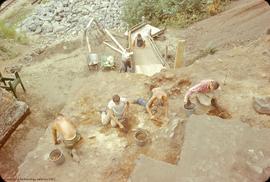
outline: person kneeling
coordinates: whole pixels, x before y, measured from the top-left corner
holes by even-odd
[[[51,127],[53,141],[55,145],[60,144],[62,140],[58,140],[57,135],[59,134],[62,138],[63,144],[64,142],[65,147],[71,150],[70,153],[74,160],[78,162],[79,162],[79,157],[77,154],[77,150],[81,143],[82,139],[81,135],[80,134],[76,129],[76,128],[72,123],[72,122],[68,120],[62,115],[59,115],[52,124]]]
[[[107,125],[110,121],[110,123],[112,127],[116,127],[119,126],[119,128],[123,129],[125,125],[121,124],[126,120],[129,104],[129,103],[126,98],[120,98],[119,95],[114,95],[112,99],[112,100],[109,101],[107,108],[107,110],[102,112],[101,115],[101,121],[103,125]]]

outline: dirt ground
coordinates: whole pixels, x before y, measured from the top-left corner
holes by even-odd
[[[252,96],[269,95],[270,91],[266,86],[270,84],[270,64],[269,60],[270,54],[270,42],[266,40],[265,32],[269,25],[269,7],[262,3],[257,4],[251,0],[241,0],[234,2],[235,6],[221,14],[197,23],[186,29],[180,30],[170,27],[166,33],[167,40],[158,43],[161,48],[167,44],[172,45],[171,54],[175,54],[172,50],[176,47],[177,40],[183,38],[187,40],[187,59],[191,60],[200,54],[200,50],[211,43],[219,51],[214,54],[202,57],[191,66],[158,74],[151,78],[141,75],[123,74],[130,79],[130,84],[139,80],[147,85],[136,90],[129,90],[127,85],[118,86],[116,80],[125,77],[117,72],[89,72],[86,64],[85,51],[78,40],[72,43],[64,43],[52,46],[48,48],[31,62],[26,62],[20,57],[13,60],[5,60],[1,56],[0,71],[4,73],[4,67],[15,64],[23,64],[20,74],[27,90],[25,94],[19,87],[18,91],[19,99],[25,101],[31,109],[31,113],[18,128],[0,151],[0,167],[1,175],[5,177],[16,176],[17,168],[24,160],[27,154],[35,148],[41,136],[43,136],[49,124],[55,117],[61,111],[80,89],[81,85],[90,80],[94,90],[108,87],[108,90],[100,90],[100,95],[92,96],[93,102],[89,100],[89,107],[100,108],[107,103],[99,102],[99,98],[104,96],[103,101],[110,98],[116,86],[123,90],[123,94],[130,93],[147,97],[147,89],[150,84],[160,85],[166,88],[170,96],[170,109],[171,117],[179,117],[185,120],[185,111],[181,108],[183,95],[187,88],[205,78],[214,78],[223,83],[218,96],[218,102],[222,108],[200,108],[197,114],[208,113],[220,116],[238,118],[242,121],[256,127],[270,127],[270,121],[269,116],[259,115],[252,109]],[[115,167],[108,166],[108,171],[104,176],[118,181],[121,176],[111,176],[120,169],[124,171],[123,179],[127,178],[132,168],[133,162],[141,151],[132,155],[126,155],[120,163]],[[172,163],[178,162],[183,136],[179,133],[176,140],[170,144],[171,148],[175,148],[167,157],[157,158]],[[22,56],[39,46],[37,42],[33,47],[12,45],[22,52]],[[184,130],[184,123],[178,132]],[[251,8],[246,8],[249,3]],[[152,152],[153,156],[158,155]]]

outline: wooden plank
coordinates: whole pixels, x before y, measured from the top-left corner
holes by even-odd
[[[151,37],[155,38],[155,37],[159,36],[159,35],[164,33],[166,29],[167,28],[165,28],[161,29],[158,33],[157,31],[156,33],[151,35]]]
[[[107,29],[104,29],[105,31],[108,35],[114,42],[121,50],[123,52],[125,52],[125,50],[122,46],[115,38]]]
[[[140,23],[130,28],[130,31],[133,32],[141,28],[146,25],[148,24],[146,23]]]
[[[160,51],[159,50],[152,37],[150,36],[148,36],[149,41],[152,48],[155,54],[156,54],[160,61],[162,65],[168,68],[169,68],[169,65],[163,58]]]
[[[124,54],[122,51],[116,48],[108,43],[104,41],[103,43],[115,51],[121,54]]]
[[[184,54],[185,40],[179,40],[178,43],[176,51],[175,63],[174,64],[174,69],[182,67],[184,64]]]

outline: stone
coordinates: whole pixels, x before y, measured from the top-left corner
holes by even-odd
[[[54,26],[54,32],[61,32],[65,30],[65,27],[60,25],[56,26]]]
[[[266,114],[270,115],[270,96],[266,96],[268,97],[254,97],[253,100],[253,107],[255,110],[257,112],[261,114]]]
[[[56,21],[61,21],[62,19],[62,17],[58,15],[59,16],[55,16],[54,19]]]
[[[18,64],[20,65],[16,65],[6,66],[5,69],[6,72],[11,73],[20,72],[23,66],[22,64]]]
[[[40,34],[42,31],[42,27],[41,26],[37,26],[36,30],[35,31],[36,34]]]
[[[32,62],[33,58],[31,55],[26,55],[23,59],[24,62]]]
[[[47,33],[53,32],[53,28],[52,24],[46,21],[42,26],[42,32]]]
[[[185,140],[181,152],[180,160],[177,165],[173,165],[145,157],[140,156],[131,175],[129,180],[130,182],[145,181],[168,181],[172,182],[187,181],[192,181],[207,182],[211,181],[228,182],[237,182],[241,181],[250,182],[260,182],[267,181],[270,175],[270,143],[266,139],[270,137],[270,129],[251,128],[248,125],[236,120],[227,120],[225,121],[217,117],[212,117],[205,115],[196,116],[195,115],[190,117],[185,129]]]
[[[66,39],[68,40],[74,38],[74,36],[71,32],[75,31],[78,32],[86,26],[90,18],[94,17],[100,24],[103,27],[121,30],[121,26],[126,26],[121,20],[121,9],[123,4],[123,0],[99,1],[101,0],[90,1],[52,0],[42,4],[38,5],[31,16],[26,19],[21,23],[20,27],[20,31],[33,32],[40,34],[44,34],[48,37],[50,37],[55,41]],[[59,26],[64,26],[64,29],[59,30]],[[70,26],[65,26],[66,23],[73,24]],[[51,24],[50,26],[45,22],[50,22]],[[59,23],[56,28],[55,23]],[[69,32],[69,33],[63,34],[63,32]],[[79,35],[77,33],[76,32],[75,36]],[[53,38],[58,36],[58,39]],[[40,25],[41,29],[38,27]]]
[[[31,23],[28,27],[29,30],[33,32],[35,32],[37,28],[37,25],[35,23]]]

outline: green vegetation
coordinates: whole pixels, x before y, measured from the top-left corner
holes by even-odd
[[[19,43],[24,44],[28,44],[28,40],[26,36],[26,35],[19,33],[17,33],[14,25],[12,26],[8,26],[4,21],[0,20],[0,38],[3,39],[10,39],[14,40]]]
[[[4,20],[0,20],[0,39],[14,40],[15,41],[21,44],[28,44],[29,41],[28,40],[25,34],[20,33],[16,32],[16,28],[20,22],[24,20],[27,16],[32,10],[28,7],[24,7],[26,8],[17,9],[13,11],[11,11],[8,15],[7,13],[3,19]],[[21,5],[25,6],[27,5],[23,4]]]
[[[123,15],[122,19],[131,26],[141,22],[141,17],[144,16],[146,20],[150,21],[154,25],[166,24],[175,25],[182,27],[186,26],[192,23],[207,17],[208,16],[207,7],[207,1],[209,2],[209,0],[127,0],[124,2]],[[221,0],[221,6],[230,1],[228,0]]]

